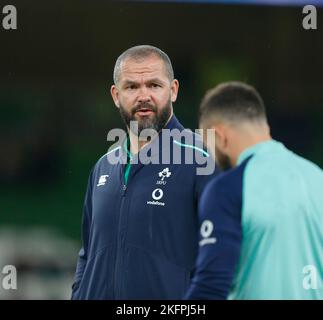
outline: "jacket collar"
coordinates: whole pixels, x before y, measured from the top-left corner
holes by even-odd
[[[129,137],[127,134],[127,138],[122,142],[123,147],[122,150],[123,157],[127,157],[127,156],[131,158],[133,162],[138,163],[142,162],[138,160],[142,159],[141,158],[140,155],[144,153],[145,154],[150,157],[161,155],[161,154],[163,150],[163,145],[162,141],[163,137],[162,130],[167,129],[165,130],[170,130],[177,129],[180,131],[184,130],[184,128],[180,122],[178,120],[174,114],[173,114],[165,126],[151,142],[146,145],[135,155],[131,155],[130,153],[129,146],[130,146],[128,142]]]

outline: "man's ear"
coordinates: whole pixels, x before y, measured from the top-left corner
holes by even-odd
[[[217,125],[213,127],[213,128],[215,132],[215,139],[217,147],[220,148],[221,151],[223,151],[226,149],[228,142],[227,136],[226,133],[225,127],[221,125]]]
[[[119,98],[118,97],[119,93],[117,88],[116,85],[112,85],[110,91],[112,97],[115,104],[117,108],[120,108]]]
[[[172,80],[171,87],[171,100],[173,104],[176,101],[178,93],[179,87],[179,81],[177,79],[173,79],[175,80]]]

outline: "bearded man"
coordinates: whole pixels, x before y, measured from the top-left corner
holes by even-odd
[[[114,83],[111,88],[111,95],[127,128],[125,139],[111,148],[95,165],[90,175],[84,206],[82,230],[83,245],[80,250],[72,293],[72,299],[182,299],[187,290],[193,273],[194,263],[197,255],[198,225],[197,209],[202,190],[206,184],[218,171],[214,165],[211,174],[198,174],[197,169],[204,165],[197,158],[212,159],[204,149],[200,137],[185,129],[178,121],[173,113],[172,103],[176,101],[179,85],[179,81],[175,79],[170,59],[164,52],[153,46],[144,45],[130,48],[120,55],[116,62],[114,70]],[[161,133],[173,130],[191,139],[190,143],[172,135],[166,144]],[[190,151],[195,151],[193,159],[182,158]]]

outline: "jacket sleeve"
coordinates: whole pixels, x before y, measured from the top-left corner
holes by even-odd
[[[92,182],[93,170],[92,170],[89,177],[85,198],[83,209],[82,228],[82,246],[79,252],[75,275],[74,280],[72,287],[72,299],[76,299],[76,293],[79,288],[80,282],[81,282],[86,265],[88,256],[88,248],[90,228],[91,224],[92,210]]]
[[[224,179],[220,176],[212,180],[208,185],[202,195],[199,206],[200,233],[199,238],[199,250],[195,268],[195,272],[188,291],[183,299],[198,300],[204,300],[227,299],[231,286],[240,254],[240,249],[242,237],[241,222],[241,191],[237,182],[231,179]]]

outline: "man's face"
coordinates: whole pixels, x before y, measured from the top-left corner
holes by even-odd
[[[163,128],[173,113],[172,106],[172,102],[176,101],[178,89],[178,80],[171,81],[167,75],[164,63],[159,57],[152,55],[144,59],[138,61],[133,59],[127,59],[122,63],[119,82],[115,85],[111,87],[111,93],[115,103],[119,109],[122,117],[128,128],[131,121],[138,121],[138,132],[133,132],[139,135],[142,130],[147,129],[152,129],[159,131]]]

